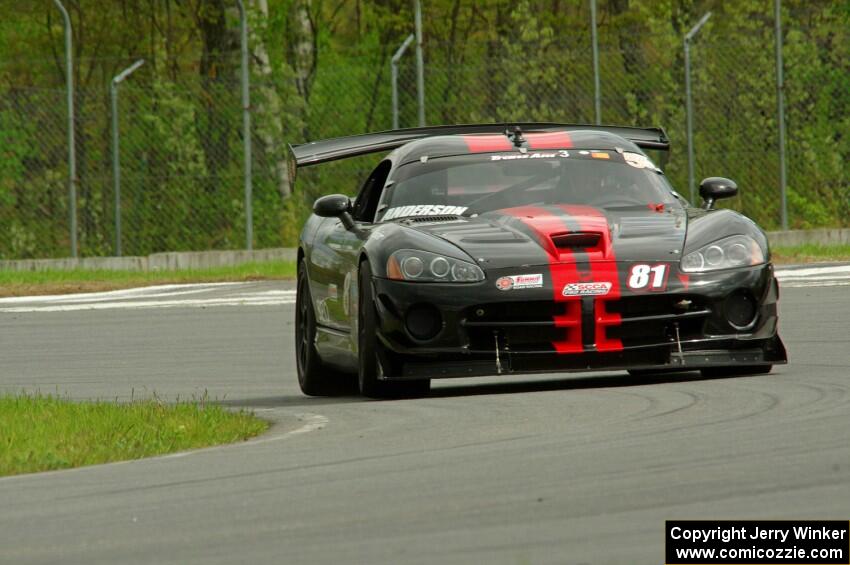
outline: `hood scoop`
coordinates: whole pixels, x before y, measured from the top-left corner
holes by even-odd
[[[602,240],[602,234],[598,232],[583,232],[578,231],[574,232],[566,232],[551,234],[550,238],[555,247],[559,249],[592,248],[597,248]]]

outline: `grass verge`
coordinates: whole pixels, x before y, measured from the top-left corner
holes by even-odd
[[[823,261],[850,261],[850,245],[835,244],[831,245],[807,244],[798,246],[788,247],[778,246],[770,248],[774,263],[783,264],[805,263]]]
[[[50,395],[0,396],[0,476],[69,468],[115,461],[135,459],[190,449],[240,441],[256,436],[267,429],[268,423],[247,412],[231,412],[216,404],[182,402],[175,404],[162,403],[155,400],[135,401],[126,404],[106,402],[75,402]]]
[[[86,270],[0,271],[0,297],[38,295],[104,291],[160,284],[214,282],[231,282],[295,278],[296,266],[294,262],[280,261],[276,262],[248,263],[236,266],[211,268],[207,269],[140,272],[132,271]]]

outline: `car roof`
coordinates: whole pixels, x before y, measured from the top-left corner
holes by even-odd
[[[514,144],[513,138],[503,134],[476,134],[435,136],[414,140],[392,151],[387,157],[397,165],[418,161],[424,158],[432,159],[441,157],[495,152],[564,150],[577,149],[619,150],[645,154],[636,144],[618,135],[603,131],[589,129],[585,130],[565,132],[527,133],[522,136],[523,142],[518,146]]]

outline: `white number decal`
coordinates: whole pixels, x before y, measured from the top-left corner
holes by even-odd
[[[650,268],[649,265],[644,264],[634,265],[631,270],[631,274],[627,285],[631,288],[642,288],[646,287],[649,281],[649,272]]]
[[[648,287],[651,290],[662,290],[666,287],[667,273],[668,266],[664,264],[651,265],[645,264],[636,264],[631,267],[630,274],[628,281],[628,286],[633,289],[643,289]]]

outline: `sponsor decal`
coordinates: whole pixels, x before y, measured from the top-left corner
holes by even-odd
[[[570,135],[566,132],[550,132],[548,133],[529,133],[526,137],[529,147],[534,150],[572,148],[572,141]]]
[[[512,148],[512,142],[505,135],[466,135],[462,137],[466,143],[468,150],[473,153],[483,152],[504,151],[510,151]]]
[[[634,290],[640,290],[647,289],[655,291],[662,291],[666,289],[669,270],[667,264],[656,264],[652,265],[646,264],[635,264],[630,268],[629,275],[627,282],[628,287]]]
[[[613,286],[611,282],[582,282],[580,283],[567,283],[564,287],[562,293],[563,296],[594,296],[607,295]]]
[[[536,274],[528,274],[505,276],[499,278],[496,282],[496,287],[500,290],[506,291],[512,289],[516,290],[520,289],[535,288],[539,288],[543,286],[543,276],[541,272]]]
[[[633,167],[641,169],[649,169],[655,171],[660,171],[647,156],[640,154],[629,152],[624,152],[623,156],[626,163]]]
[[[462,215],[469,207],[445,205],[429,205],[415,205],[396,207],[387,209],[382,218],[384,221],[400,217],[417,216],[444,215]]]
[[[570,156],[569,152],[565,150],[560,150],[556,152],[540,152],[517,154],[493,155],[489,156],[491,161],[504,161],[529,159],[552,158],[558,157],[565,158]]]

